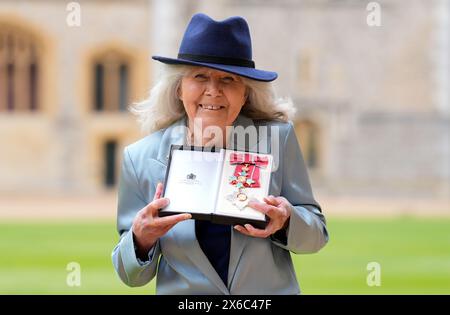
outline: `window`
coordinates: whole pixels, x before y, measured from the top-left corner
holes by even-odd
[[[24,31],[8,25],[0,23],[0,112],[13,111],[36,111],[39,107],[39,86],[40,70],[37,44],[31,35]]]
[[[318,164],[319,156],[319,143],[318,129],[315,124],[308,120],[304,120],[296,123],[295,128],[297,136],[299,140],[305,162],[308,168],[317,168],[319,163]]]
[[[95,98],[94,105],[95,103],[95,108],[98,112],[104,109],[104,102],[103,98],[104,92],[103,93],[104,82],[104,78],[103,80],[104,74],[104,69],[102,64],[96,64],[94,68],[95,74]]]
[[[129,66],[124,56],[114,51],[110,51],[96,58],[93,67],[93,108],[97,111],[125,111],[128,105],[129,93]]]
[[[116,160],[117,142],[113,140],[109,141],[107,141],[104,145],[104,185],[109,188],[115,186],[116,182]]]
[[[122,64],[120,67],[120,71],[119,92],[119,110],[124,111],[126,110],[127,102],[128,82],[128,68],[126,64]]]

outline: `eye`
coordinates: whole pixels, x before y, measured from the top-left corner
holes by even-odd
[[[204,74],[200,73],[198,75],[197,73],[194,77],[195,79],[202,80],[206,80],[207,78],[208,77]]]
[[[224,77],[223,76],[222,81],[226,83],[230,83],[236,80],[232,77],[230,76],[226,76],[228,77]]]

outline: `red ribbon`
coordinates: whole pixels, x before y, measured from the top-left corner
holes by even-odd
[[[248,153],[243,154],[235,153],[230,153],[230,165],[236,165],[234,176],[239,177],[243,167],[245,167],[245,164],[248,164],[248,168],[246,178],[249,178],[253,180],[253,183],[249,184],[246,182],[242,183],[244,187],[255,188],[261,187],[259,181],[260,175],[260,168],[266,168],[268,164],[268,158],[266,157]],[[234,179],[231,184],[236,185],[239,181]]]

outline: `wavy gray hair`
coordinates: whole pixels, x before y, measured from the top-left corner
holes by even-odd
[[[184,116],[186,113],[182,101],[178,98],[177,93],[181,80],[188,72],[192,70],[192,66],[180,65],[171,65],[163,64],[161,70],[160,78],[150,91],[148,98],[140,102],[135,103],[128,109],[137,116],[143,133],[148,134],[167,127]],[[248,97],[246,102],[240,112],[251,119],[260,120],[272,120],[285,122],[291,119],[295,113],[295,107],[290,99],[276,98],[274,92],[273,85],[269,82],[263,82],[241,77],[242,81],[248,89]]]

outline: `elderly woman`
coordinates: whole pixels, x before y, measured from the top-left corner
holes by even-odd
[[[161,78],[151,91],[149,99],[135,106],[132,110],[138,114],[142,125],[149,135],[125,148],[119,190],[117,227],[121,239],[112,254],[113,263],[121,280],[129,286],[143,286],[157,276],[157,294],[299,294],[300,291],[290,253],[313,253],[321,249],[328,241],[326,225],[320,206],[314,199],[304,161],[289,116],[293,109],[290,103],[275,102],[270,81],[277,79],[277,73],[255,69],[252,59],[250,35],[247,23],[242,17],[232,17],[222,21],[215,21],[203,14],[195,14],[185,32],[177,58],[152,57],[165,64]],[[159,217],[158,210],[167,206],[170,200],[161,197],[168,156],[171,144],[191,144],[235,148],[234,135],[248,128],[261,126],[276,128],[278,132],[260,133],[256,142],[265,142],[278,145],[278,166],[271,176],[269,195],[263,200],[250,202],[248,206],[264,213],[270,219],[265,229],[258,229],[249,224],[232,226],[215,224],[208,221],[192,220],[188,213]],[[220,137],[212,138],[209,133],[194,133],[198,121],[203,129],[213,126],[223,131]],[[240,148],[252,149],[249,144],[243,143]]]

